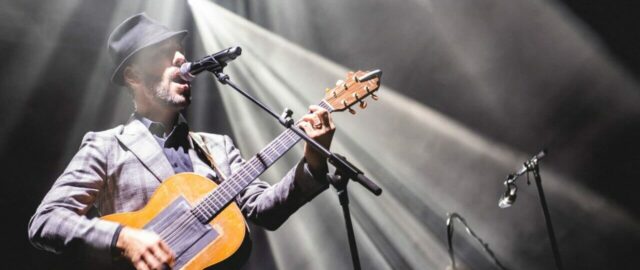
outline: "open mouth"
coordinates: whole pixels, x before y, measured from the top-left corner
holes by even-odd
[[[180,73],[181,72],[177,71],[173,73],[171,77],[171,81],[180,84],[184,84],[188,85],[189,83],[189,82],[181,78]]]

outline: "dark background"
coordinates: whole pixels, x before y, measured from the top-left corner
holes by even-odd
[[[298,39],[295,32],[281,31],[262,7],[269,5],[269,1],[218,1],[222,5],[291,40],[344,66],[379,65],[385,70],[407,75],[385,78],[385,83],[399,92],[456,120],[478,133],[525,153],[532,153],[547,146],[553,154],[548,158],[549,166],[574,179],[592,191],[603,196],[637,219],[640,213],[640,200],[637,195],[640,163],[640,94],[636,79],[640,72],[640,43],[638,5],[630,1],[549,1],[574,24],[576,33],[583,36],[604,60],[575,62],[583,68],[567,72],[559,68],[566,59],[583,59],[578,51],[549,49],[563,44],[529,41],[544,39],[544,35],[526,26],[518,27],[518,16],[537,13],[526,5],[513,5],[514,14],[499,14],[512,19],[513,24],[499,29],[507,37],[498,44],[506,51],[523,51],[508,61],[525,66],[521,71],[496,70],[505,80],[505,87],[495,92],[500,105],[477,102],[482,92],[472,92],[462,83],[451,83],[458,74],[440,74],[431,64],[410,58],[421,50],[434,61],[445,61],[427,49],[411,46],[401,49],[372,44],[358,48],[373,56],[363,62],[339,47],[324,42],[334,33],[324,28],[323,19],[332,15],[325,5],[309,3],[311,7],[322,11],[322,16],[307,18],[319,28],[314,40]],[[4,63],[0,68],[0,103],[0,153],[5,175],[1,206],[9,212],[4,227],[6,248],[4,264],[9,269],[33,269],[74,268],[69,263],[48,253],[36,250],[28,243],[26,231],[28,221],[41,199],[70,158],[81,137],[87,130],[102,130],[124,121],[132,109],[123,94],[110,94],[121,89],[108,85],[109,67],[101,56],[105,54],[107,36],[113,26],[108,23],[112,18],[116,1],[81,1],[75,10],[66,15],[68,20],[57,35],[51,32],[51,25],[60,21],[63,15],[43,6],[52,4],[34,0],[16,1],[1,0],[0,5],[0,57]],[[622,233],[601,240],[607,251],[599,265],[580,265],[580,258],[567,258],[567,268],[635,268],[627,263],[640,246],[636,237],[626,239]],[[220,133],[230,133],[221,107],[206,109],[217,120],[200,128]],[[458,5],[465,5],[481,14],[491,8],[501,8],[491,1],[462,2]],[[89,98],[93,122],[81,124],[86,130],[76,130],[78,115],[85,112]],[[534,78],[534,82],[522,87],[524,91],[510,93],[508,89],[523,77]],[[187,44],[189,58],[202,55],[202,50],[192,41]],[[107,90],[85,89],[90,80],[102,80]],[[401,24],[402,18],[395,20],[369,19],[380,24]],[[395,36],[410,35],[412,32],[381,32],[392,40]],[[371,13],[399,12],[390,4]],[[182,25],[194,26],[186,8],[187,13],[182,20]],[[95,78],[88,76],[86,70],[98,70]],[[419,85],[433,85],[432,90],[423,90]],[[564,247],[579,246],[579,242],[565,243]],[[558,54],[537,54],[542,51],[552,51]],[[536,62],[530,59],[545,59],[549,62]],[[215,88],[210,81],[200,83]],[[407,13],[406,20],[417,14]],[[130,14],[142,9],[133,7]],[[214,102],[220,97],[210,94]]]

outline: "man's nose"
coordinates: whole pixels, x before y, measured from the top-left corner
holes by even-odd
[[[174,55],[173,62],[172,64],[175,66],[180,66],[183,64],[187,62],[187,61],[185,57],[181,52],[177,51],[176,51]]]

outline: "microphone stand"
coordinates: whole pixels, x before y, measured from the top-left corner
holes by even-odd
[[[550,243],[553,254],[556,267],[558,270],[562,270],[563,268],[559,251],[550,215],[542,185],[538,162],[541,159],[545,156],[547,152],[546,150],[542,150],[541,152],[529,160],[525,162],[522,169],[514,174],[510,174],[505,184],[509,183],[515,186],[515,180],[521,175],[532,171],[540,200],[541,206],[545,220],[548,236],[550,240]],[[504,207],[501,205],[502,208],[508,207],[514,201],[512,201]],[[513,189],[513,195],[515,195],[515,189]]]
[[[349,179],[353,180],[361,184],[368,190],[377,196],[382,193],[382,189],[364,175],[362,171],[348,161],[342,156],[336,153],[331,152],[311,138],[303,131],[298,127],[294,125],[294,121],[291,117],[293,113],[290,109],[286,108],[280,116],[259,101],[237,86],[230,80],[229,76],[222,71],[224,64],[216,68],[208,70],[216,75],[217,79],[221,84],[228,85],[247,98],[266,112],[278,120],[278,122],[286,128],[290,129],[315,149],[333,165],[336,169],[335,174],[331,175],[327,174],[327,178],[332,185],[336,188],[340,203],[342,207],[346,225],[351,255],[354,269],[359,270],[361,269],[352,223],[348,206],[349,200],[346,186]]]
[[[554,231],[551,220],[550,214],[548,209],[547,204],[540,177],[538,163],[536,162],[532,164],[532,170],[540,199],[540,201],[544,216],[548,233],[553,254],[557,270],[561,270],[563,269],[560,255]]]
[[[327,174],[327,180],[333,185],[336,190],[343,212],[350,250],[350,252],[352,259],[353,268],[359,270],[361,269],[361,267],[356,243],[354,230],[352,225],[349,207],[349,198],[347,189],[348,179],[343,171],[338,168],[333,175]],[[342,158],[346,163],[346,158],[338,154],[335,154]]]

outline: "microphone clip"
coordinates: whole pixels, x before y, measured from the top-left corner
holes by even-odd
[[[227,65],[227,63],[223,61],[218,61],[215,57],[211,56],[207,56],[209,57],[204,61],[201,61],[207,66],[204,70],[214,73],[222,72],[223,70]]]
[[[294,124],[294,120],[292,118],[293,112],[291,109],[287,108],[285,108],[278,119],[279,122],[284,126],[288,128],[289,128]]]

